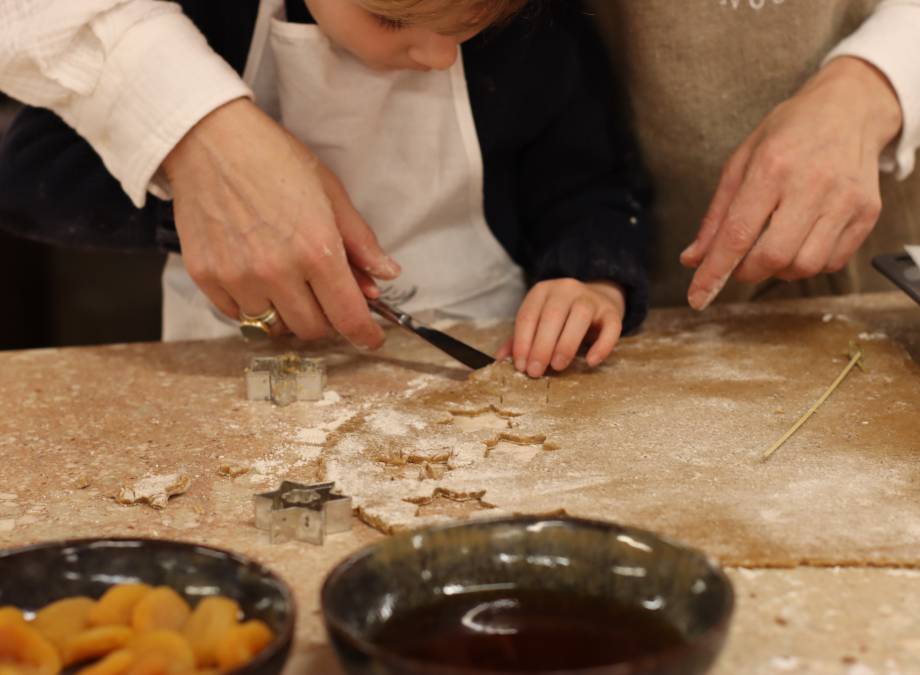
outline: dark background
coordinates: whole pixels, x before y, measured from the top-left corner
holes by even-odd
[[[0,307],[0,349],[13,349],[153,340],[159,340],[161,299],[159,279],[164,257],[158,254],[130,254],[62,249],[11,237],[0,232],[0,287],[4,290]],[[0,95],[0,138],[15,113],[17,105]]]

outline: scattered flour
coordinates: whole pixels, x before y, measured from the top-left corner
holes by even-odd
[[[374,430],[385,435],[392,436],[402,436],[407,434],[411,430],[420,430],[425,428],[425,422],[413,416],[390,409],[383,409],[375,412],[368,418],[368,422]]]
[[[853,321],[850,317],[840,314],[827,313],[822,316],[822,323],[829,323],[833,321],[839,321],[847,323],[852,323]]]
[[[510,428],[508,419],[501,416],[490,410],[476,415],[469,415],[455,414],[453,420],[453,425],[460,430],[467,432],[473,432],[483,430],[505,430]]]
[[[352,419],[356,415],[358,411],[354,409],[344,409],[343,412],[331,421],[327,423],[322,424],[321,427],[325,432],[334,432],[344,424]]]
[[[829,323],[832,321],[841,321],[844,323],[853,323],[853,319],[852,319],[845,314],[832,314],[828,313],[821,317],[821,321],[824,323]]]
[[[878,495],[889,494],[906,474],[895,467],[890,473],[877,467],[866,476],[867,459],[858,453],[837,453],[827,461],[814,424],[798,437],[799,453],[764,470],[751,452],[776,439],[772,428],[783,421],[769,416],[791,394],[811,400],[798,371],[812,359],[825,356],[823,345],[789,348],[755,340],[749,344],[738,330],[726,336],[724,327],[714,322],[668,336],[677,344],[667,348],[653,336],[622,351],[639,357],[615,360],[616,370],[601,378],[575,371],[564,377],[533,381],[505,366],[461,383],[418,373],[400,377],[390,394],[354,398],[326,412],[313,406],[292,435],[285,461],[314,458],[325,433],[318,479],[336,481],[343,492],[351,495],[363,521],[386,532],[427,523],[431,517],[493,515],[498,511],[529,512],[562,508],[575,515],[621,520],[651,527],[675,536],[679,531],[692,541],[707,541],[684,511],[660,513],[649,505],[683,494],[667,486],[684,484],[689,472],[704,477],[692,486],[705,497],[705,513],[722,507],[725,525],[754,523],[771,537],[785,536],[789,519],[801,513],[839,516],[839,476],[861,477],[853,490],[855,503],[878,503]],[[470,411],[487,410],[490,406],[521,411],[514,419],[513,433],[539,432],[563,446],[560,452],[537,452],[526,447],[502,445],[497,451],[485,452],[506,421],[497,415],[471,416],[468,430],[461,427],[454,405]],[[481,500],[497,507],[481,509],[472,501],[442,499],[419,513],[419,499],[432,498],[438,488],[460,496],[484,492]],[[750,543],[715,545],[713,555],[749,561]],[[803,532],[793,532],[790,556],[811,545],[815,535],[804,518]],[[732,490],[762,507],[731,513]],[[868,408],[853,410],[854,428],[865,429],[859,422],[878,420]],[[619,387],[634,371],[647,390]],[[842,326],[823,326],[813,316],[811,330],[842,333]],[[870,543],[884,541],[882,525],[865,532]],[[781,387],[737,390],[760,383],[789,384],[788,393]],[[740,570],[736,579],[757,578],[758,571]],[[793,460],[817,456],[799,469]],[[688,500],[688,513],[704,512]],[[640,358],[649,345],[655,359]],[[266,473],[287,467],[256,467]],[[663,389],[653,384],[668,374]]]
[[[875,332],[862,332],[858,335],[858,339],[864,341],[880,341],[888,339],[888,335],[886,333],[879,331]]]
[[[307,463],[316,461],[322,455],[322,447],[315,445],[308,445],[296,451],[301,462],[307,462]]]
[[[323,445],[326,441],[328,433],[324,429],[320,428],[303,428],[297,431],[296,438],[297,441],[311,445]]]
[[[283,467],[283,463],[281,459],[264,459],[253,462],[251,478],[252,482],[260,482],[267,479],[276,478],[279,472]]]
[[[431,327],[441,331],[447,331],[455,327],[460,324],[460,321],[454,318],[443,318],[432,322]]]
[[[782,520],[783,514],[781,510],[777,509],[766,508],[760,510],[760,515],[763,520],[768,521],[774,522]]]
[[[473,321],[473,324],[476,329],[482,330],[486,330],[494,327],[508,320],[500,318],[486,318],[484,319],[478,319]]]
[[[342,399],[341,395],[333,390],[328,390],[324,392],[322,400],[316,402],[315,406],[326,407],[338,404]]]
[[[421,375],[411,380],[407,383],[404,391],[399,395],[403,398],[411,398],[421,390],[427,387],[431,383],[439,379],[431,375]]]
[[[770,664],[773,669],[778,672],[792,672],[799,671],[800,661],[797,657],[789,656],[781,656],[779,657],[775,657],[771,660]]]

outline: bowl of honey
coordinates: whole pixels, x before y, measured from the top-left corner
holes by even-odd
[[[576,518],[527,516],[463,522],[401,533],[361,550],[341,563],[328,575],[322,590],[323,613],[330,639],[347,674],[355,675],[487,675],[536,673],[546,675],[694,675],[707,672],[722,648],[733,610],[734,596],[730,581],[714,562],[704,554],[636,528]]]
[[[193,543],[146,539],[101,538],[49,542],[0,552],[0,672],[37,673],[144,673],[152,675],[185,672],[218,672],[236,675],[279,675],[291,650],[296,616],[295,600],[289,586],[271,571],[256,562],[227,551]]]

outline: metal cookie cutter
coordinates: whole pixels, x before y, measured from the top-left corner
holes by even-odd
[[[306,485],[284,480],[278,490],[253,496],[256,528],[268,531],[271,543],[280,543],[291,540],[295,540],[322,545],[326,535],[349,531],[351,527],[352,498],[332,492],[335,486],[333,482]]]
[[[313,401],[322,399],[326,380],[325,366],[321,359],[307,358],[291,353],[279,356],[259,357],[252,358],[249,366],[245,371],[247,399],[252,401],[269,400],[282,407],[297,401]]]

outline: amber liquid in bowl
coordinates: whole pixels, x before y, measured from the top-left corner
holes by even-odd
[[[618,606],[604,600],[543,591],[512,589],[464,593],[444,597],[440,603],[394,616],[374,635],[373,642],[403,657],[436,665],[496,671],[547,671],[597,667],[630,661],[661,652],[684,643],[681,634],[658,612],[643,608]]]

